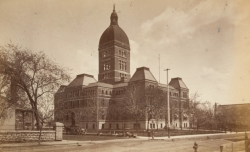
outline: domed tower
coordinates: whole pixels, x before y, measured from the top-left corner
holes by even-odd
[[[99,44],[99,69],[98,80],[99,82],[103,82],[111,84],[115,84],[121,82],[125,82],[129,80],[130,78],[130,49],[129,40],[125,32],[119,27],[118,22],[118,16],[115,10],[115,5],[111,14],[110,19],[110,25],[103,33],[100,39]]]

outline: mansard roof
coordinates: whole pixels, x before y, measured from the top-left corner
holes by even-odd
[[[149,68],[145,67],[140,67],[139,69],[138,67],[136,71],[130,80],[130,82],[134,81],[145,80],[153,81],[157,82],[155,78],[152,73],[151,73]]]
[[[172,78],[169,84],[171,86],[177,89],[182,88],[184,89],[188,89],[184,82],[183,83],[182,78],[176,77],[178,78]]]
[[[81,75],[77,75],[77,77],[67,86],[69,87],[82,86],[86,86],[90,84],[91,83],[97,82],[97,80],[92,76],[94,75],[84,74],[79,74]]]

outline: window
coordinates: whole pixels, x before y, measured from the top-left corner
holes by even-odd
[[[111,129],[112,128],[112,124],[109,124],[109,128]]]
[[[93,124],[93,129],[95,129],[95,124]]]
[[[161,128],[163,128],[162,122],[161,124]]]
[[[104,129],[104,124],[102,124],[102,129]]]
[[[86,129],[88,129],[88,122],[86,125]]]
[[[102,107],[104,107],[104,98],[101,103]]]
[[[122,64],[120,59],[119,61],[119,67],[121,71]]]
[[[102,120],[104,120],[104,114],[102,114]]]
[[[116,124],[116,129],[119,129],[119,124]]]
[[[77,100],[78,101],[73,101],[73,105],[74,107],[72,108],[79,108],[79,101]]]
[[[69,120],[69,116],[70,115],[66,114],[66,118],[65,118],[67,122]]]

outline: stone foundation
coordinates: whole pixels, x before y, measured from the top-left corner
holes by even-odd
[[[0,142],[15,142],[32,141],[38,141],[39,139],[39,137],[40,131],[0,131]],[[55,136],[56,132],[54,131],[42,131],[41,136],[41,141],[55,141]]]
[[[33,141],[38,141],[39,139],[39,137],[40,131],[22,130],[18,131],[0,131],[0,143],[3,142],[16,142]],[[40,141],[62,141],[62,135],[63,127],[64,125],[62,123],[56,122],[54,126],[55,127],[55,131],[48,131],[44,130],[41,132],[41,136]]]

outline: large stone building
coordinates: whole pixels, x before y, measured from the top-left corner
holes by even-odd
[[[146,88],[151,87],[159,88],[166,92],[167,90],[167,85],[158,83],[148,67],[142,67],[138,68],[131,78],[130,71],[130,46],[128,37],[118,24],[118,16],[114,9],[110,18],[110,26],[102,33],[99,43],[99,67],[98,82],[92,75],[86,74],[79,74],[68,86],[61,86],[55,95],[55,120],[63,123],[68,126],[77,124],[87,129],[122,129],[127,128],[134,129],[136,126],[138,129],[157,128],[164,128],[166,120],[166,115],[165,111],[157,122],[148,121],[149,116],[147,112],[145,112],[145,116],[138,121],[138,125],[128,114],[126,118],[121,116],[123,114],[116,113],[112,113],[114,110],[111,104],[117,102],[117,99],[123,98],[125,93],[132,86],[136,86],[140,84],[142,91],[140,92],[144,92]],[[189,94],[189,90],[180,77],[172,78],[169,84],[170,100],[170,104],[171,106],[175,105],[175,110],[171,110],[171,127],[189,127],[189,123],[188,116],[185,112],[188,106]],[[149,100],[146,96],[143,101],[149,108]],[[167,102],[166,98],[161,102]]]

